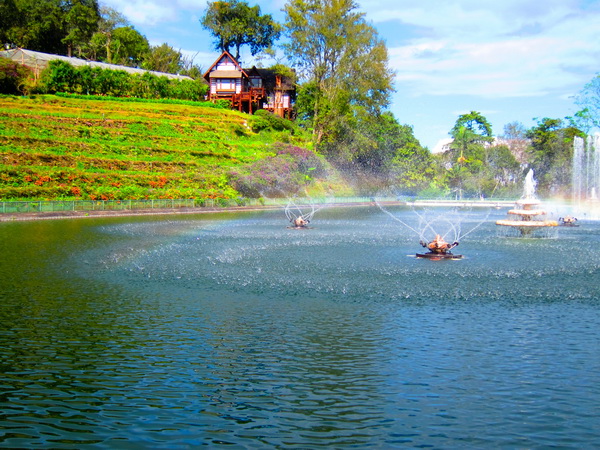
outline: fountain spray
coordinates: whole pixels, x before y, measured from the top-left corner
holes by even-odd
[[[311,209],[310,212],[305,212],[293,201],[294,200],[290,198],[285,208],[285,212],[287,219],[294,225],[290,228],[307,228],[312,219],[314,215],[321,207],[318,208],[313,204],[310,205]]]
[[[421,245],[429,250],[427,253],[417,253],[417,257],[433,259],[459,259],[463,256],[454,254],[449,250],[459,245],[461,239],[470,234],[486,222],[491,212],[489,208],[485,217],[472,228],[463,234],[461,225],[464,214],[460,214],[456,211],[451,216],[445,215],[436,215],[430,218],[412,208],[412,210],[418,219],[419,223],[417,227],[413,227],[403,221],[386,209],[376,200],[375,202],[379,208],[397,222],[401,224],[416,234],[419,238]],[[428,240],[427,236],[434,234],[434,239]],[[445,232],[440,232],[442,228]]]

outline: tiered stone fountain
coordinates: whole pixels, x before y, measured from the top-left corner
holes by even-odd
[[[540,208],[541,202],[535,195],[535,189],[536,183],[533,177],[533,171],[531,168],[526,177],[524,193],[523,197],[516,202],[515,208],[508,211],[510,218],[505,220],[498,220],[495,224],[517,230],[521,236],[531,236],[535,230],[545,229],[558,226],[558,222],[553,220],[546,220],[545,217],[547,213],[545,210]]]

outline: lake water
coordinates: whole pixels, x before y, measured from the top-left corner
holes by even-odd
[[[580,228],[559,228],[552,239],[499,238],[495,219],[506,217],[504,210],[421,211],[420,216],[447,218],[466,235],[454,252],[465,255],[461,261],[433,261],[416,258],[420,238],[402,223],[418,229],[417,213],[409,208],[384,211],[374,207],[317,210],[309,230],[288,229],[283,210],[203,215],[79,219],[0,223],[0,448],[187,448],[199,446],[238,448],[388,448],[411,447],[454,448],[600,448],[600,264],[600,222],[580,221]]]

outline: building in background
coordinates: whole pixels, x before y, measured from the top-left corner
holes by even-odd
[[[77,58],[50,54],[18,48],[14,49],[0,51],[0,57],[4,57],[30,68],[33,72],[35,79],[39,78],[40,74],[48,65],[53,60],[60,60],[68,63],[75,67],[87,66],[113,70],[120,70],[132,73],[143,74],[147,72],[157,76],[164,76],[170,79],[187,80],[193,80],[188,76],[152,71],[142,69],[81,59]]]

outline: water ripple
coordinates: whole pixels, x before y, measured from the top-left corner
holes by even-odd
[[[584,250],[600,239],[600,226],[592,223],[560,233],[558,239],[498,239],[493,224],[483,224],[458,247],[464,260],[434,262],[415,258],[416,238],[377,210],[318,211],[309,230],[290,230],[276,212],[174,220],[140,218],[80,221],[64,229],[56,224],[9,224],[0,226],[0,238],[11,246],[0,269],[5,278],[0,295],[0,448],[189,448],[203,445],[230,448],[401,447],[469,448],[506,447],[531,448],[592,448],[600,446],[596,409],[600,396],[600,362],[598,354],[600,260]]]

